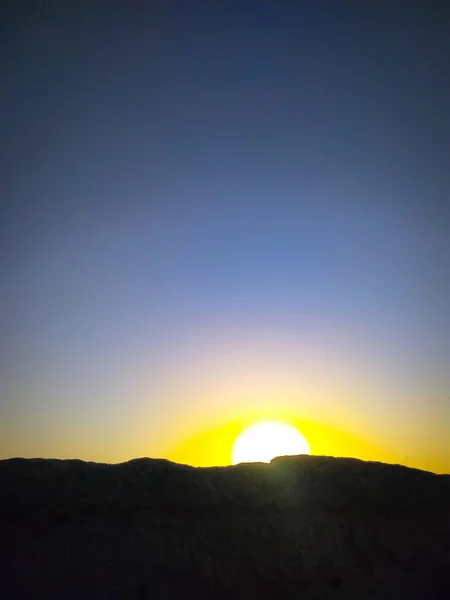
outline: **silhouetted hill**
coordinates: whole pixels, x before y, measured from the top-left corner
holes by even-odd
[[[213,468],[194,468],[161,460],[139,459],[116,465],[88,463],[77,460],[13,459],[0,461],[0,550],[4,574],[0,598],[91,599],[153,598],[158,599],[230,599],[365,600],[378,599],[413,600],[450,598],[450,477],[393,465],[324,457],[297,456],[276,459],[270,464],[253,464]]]

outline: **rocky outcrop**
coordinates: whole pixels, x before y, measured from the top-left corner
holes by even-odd
[[[325,457],[298,456],[277,458],[270,464],[254,464],[212,468],[193,468],[163,460],[139,459],[116,465],[41,459],[13,459],[0,461],[0,547],[5,575],[0,594],[2,598],[158,598],[309,599],[401,599],[450,598],[450,478],[400,466]]]

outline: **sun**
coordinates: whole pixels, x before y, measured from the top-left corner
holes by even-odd
[[[233,464],[245,462],[269,462],[274,458],[278,456],[282,456],[304,454],[311,454],[310,446],[306,438],[294,427],[284,423],[271,421],[257,423],[244,430],[237,438],[233,446],[232,453],[232,460]]]

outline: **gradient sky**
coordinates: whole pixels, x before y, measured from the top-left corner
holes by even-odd
[[[450,57],[450,7],[444,2],[206,0],[201,1],[63,2],[3,2],[1,11],[1,265],[0,456],[52,456],[116,462],[138,456],[164,456],[198,464],[227,463],[230,441],[242,423],[287,413],[308,433],[313,451],[398,461],[433,470],[450,472]]]

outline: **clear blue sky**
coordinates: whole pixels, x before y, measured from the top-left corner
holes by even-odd
[[[254,398],[269,372],[271,399],[309,418],[365,433],[388,447],[398,445],[419,464],[450,463],[447,435],[450,425],[450,167],[450,16],[445,3],[260,1],[58,2],[9,2],[1,9],[2,67],[1,106],[1,386],[0,455],[80,456],[97,460],[122,460],[137,454],[164,455],[170,438],[189,434],[196,424],[232,416],[246,401],[239,384]]]

